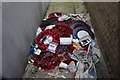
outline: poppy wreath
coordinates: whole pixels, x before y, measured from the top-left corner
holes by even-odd
[[[34,62],[33,64],[38,67],[41,67],[41,69],[48,70],[55,68],[58,64],[59,66],[60,60],[60,58],[58,56],[59,52],[58,54],[60,42],[60,37],[63,36],[61,37],[66,37],[70,36],[71,32],[72,34],[72,29],[70,28],[68,24],[62,23],[63,24],[58,24],[52,29],[43,30],[40,34],[39,33],[37,37],[36,35],[35,42],[38,46],[39,49],[43,52],[44,52],[45,55],[39,55],[33,54],[34,58]],[[52,37],[53,38],[52,42],[54,42],[58,44],[57,48],[56,49],[55,53],[52,53],[47,50],[47,49],[49,45],[50,44],[45,44],[41,41],[39,40],[41,39],[45,36],[49,36],[48,35]],[[75,50],[73,49],[72,49],[72,45],[69,45],[68,48],[70,51],[71,53],[72,51],[70,50]],[[70,59],[67,55],[67,53],[65,56],[68,61],[70,62]]]

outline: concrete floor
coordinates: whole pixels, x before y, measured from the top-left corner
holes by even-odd
[[[65,3],[61,2],[57,3],[58,2],[52,2],[48,4],[50,5],[49,6],[47,11],[45,17],[52,12],[58,11],[63,13],[64,14],[73,13],[78,14],[82,14],[80,13],[85,14],[87,12],[85,8],[83,3],[79,2],[80,3],[76,2],[68,2],[70,3],[63,2]],[[96,64],[97,78],[109,78],[109,76],[106,65],[102,56],[101,55],[100,61]],[[31,70],[35,67],[30,65],[32,64],[28,64],[28,69],[27,67],[26,74],[24,76],[25,78],[28,77],[34,78],[32,77],[41,78],[46,78],[46,75],[48,79],[49,76],[46,74],[52,71],[45,71],[37,73],[34,73],[34,76],[31,72]],[[88,25],[92,26],[91,22],[90,21],[90,20],[86,22]],[[99,47],[97,43],[97,38],[96,41],[96,48],[100,49],[99,48]],[[69,74],[69,77],[71,75],[71,79],[74,75],[74,74]],[[55,70],[56,70],[58,69],[54,69],[52,72]]]

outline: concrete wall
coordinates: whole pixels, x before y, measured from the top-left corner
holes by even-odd
[[[97,3],[93,2],[95,3],[85,3],[85,5],[90,14],[91,18],[91,21],[95,31],[95,34],[98,40],[98,43],[103,54],[103,56],[105,60],[108,70],[109,73],[112,78],[120,77],[119,59],[118,44],[118,35],[119,37],[118,32],[118,3],[112,3],[114,2],[108,3]]]
[[[27,57],[29,53],[30,42],[31,43],[32,43],[35,37],[35,33],[37,29],[37,28],[40,24],[43,17],[44,13],[46,10],[48,3],[42,3],[40,2],[36,3],[26,2],[28,3],[21,2],[17,3],[19,2],[11,3],[13,2],[5,2],[7,3],[2,3],[2,41],[2,58],[3,56],[2,67],[3,71],[2,72],[2,76],[5,78],[19,78],[23,76],[24,70],[26,66],[27,62]]]

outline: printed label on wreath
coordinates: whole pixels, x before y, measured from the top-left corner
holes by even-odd
[[[58,44],[54,42],[51,42],[48,47],[48,50],[51,52],[55,53],[56,49]]]

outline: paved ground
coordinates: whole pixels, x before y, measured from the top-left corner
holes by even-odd
[[[81,14],[81,13],[84,14],[87,12],[83,4],[83,3],[70,2],[68,3],[64,2],[60,3],[62,2],[57,3],[55,2],[51,2],[49,5],[48,9],[45,16],[46,18],[46,15],[50,14],[52,12],[58,11],[63,13],[64,14],[72,13]],[[53,72],[57,75],[58,74],[64,74],[64,78],[65,77],[67,78],[69,75],[69,78],[73,78],[75,74],[69,73],[66,69],[64,72],[61,68],[61,70],[57,70],[59,69],[57,68],[53,70],[47,71],[42,71],[38,73],[34,73],[31,71],[34,71],[34,66],[33,66],[30,64],[28,64],[26,69],[27,69],[25,74],[24,77],[27,78],[29,77],[34,78],[32,77],[39,78],[47,78],[52,77],[48,74],[52,72]],[[107,68],[104,61],[103,57],[101,55],[100,61],[96,64],[97,76],[99,78],[108,78],[109,76],[108,71],[107,73]],[[96,48],[100,49],[99,48],[99,46],[97,44],[97,39],[96,42]],[[90,22],[90,20],[86,22],[91,26],[92,26]],[[85,17],[87,18],[90,16]]]

